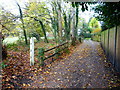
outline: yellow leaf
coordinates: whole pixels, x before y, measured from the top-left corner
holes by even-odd
[[[40,82],[40,84],[44,82],[40,81],[39,84]]]
[[[61,79],[56,79],[59,80]]]
[[[25,86],[27,85],[23,83],[23,86]]]
[[[30,84],[27,85],[30,86]]]

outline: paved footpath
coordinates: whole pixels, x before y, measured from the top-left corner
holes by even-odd
[[[53,62],[52,64],[47,67],[47,72],[46,70],[43,74],[39,74],[39,71],[37,75],[33,76],[34,77],[33,81],[35,82],[29,83],[31,84],[27,87],[38,88],[100,88],[113,87],[120,86],[120,81],[117,76],[116,73],[113,68],[109,62],[105,62],[107,61],[103,51],[100,45],[100,43],[89,40],[85,40],[81,45],[77,46],[73,53],[71,55],[66,58],[62,59],[63,60]]]

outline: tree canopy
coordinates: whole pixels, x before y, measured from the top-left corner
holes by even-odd
[[[94,17],[92,18],[91,19],[89,23],[89,27],[92,31],[92,33],[100,32],[101,31],[101,27],[99,21],[95,18]]]
[[[120,2],[104,2],[94,8],[95,12],[99,14],[99,15],[96,16],[96,17],[99,21],[103,21],[102,26],[103,29],[105,30],[105,29],[113,27],[120,24],[119,21],[120,23]]]

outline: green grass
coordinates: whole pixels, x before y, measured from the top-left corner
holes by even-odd
[[[5,39],[3,42],[5,44],[15,43],[18,39],[19,41],[19,38],[18,37],[14,37],[10,36],[6,38]],[[54,37],[48,37],[48,39],[54,39]]]
[[[29,43],[30,44],[30,40],[28,40],[28,45],[25,44],[24,38],[21,39],[19,37],[12,37],[12,36],[10,36],[4,39],[3,44],[6,45],[6,46],[8,50],[20,51],[20,50],[28,51],[30,47]],[[50,43],[46,43],[43,40],[38,41],[36,39],[34,41],[35,42],[35,48],[37,48],[37,47],[45,47],[45,48],[49,48],[49,47],[51,48],[51,47],[54,47],[55,46],[55,43],[53,43],[54,42],[53,39],[52,39],[53,37],[48,38],[48,39]],[[37,44],[38,44],[38,45]],[[37,45],[37,46],[36,45]]]
[[[91,38],[84,38],[87,40],[91,40]]]
[[[5,38],[6,39],[2,42],[5,44],[14,43],[18,40],[20,39],[17,37],[9,37]]]
[[[54,37],[48,37],[48,39],[54,39]]]

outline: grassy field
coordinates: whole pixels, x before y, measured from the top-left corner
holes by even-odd
[[[29,51],[30,47],[29,43],[30,45],[30,40],[28,40],[28,45],[26,45],[24,39],[23,40],[19,40],[19,37],[14,37],[10,36],[6,38],[5,38],[3,42],[3,44],[7,45],[7,49],[10,50],[20,51],[24,50],[25,51]],[[48,49],[53,47],[57,45],[56,44],[54,40],[53,41],[53,37],[48,37],[48,39],[49,43],[45,43],[44,40],[44,38],[40,38],[42,39],[39,41],[36,40],[36,38],[34,39],[35,49],[36,50],[39,48],[43,48]]]
[[[20,39],[17,37],[8,37],[6,38],[5,38],[3,42],[4,44],[13,43],[17,41],[18,40]]]
[[[3,42],[4,44],[15,43],[18,39],[19,41],[19,37],[14,37],[10,36],[6,38],[5,38]],[[54,39],[54,37],[48,37],[48,39]],[[44,37],[43,37],[40,39],[44,39]]]

